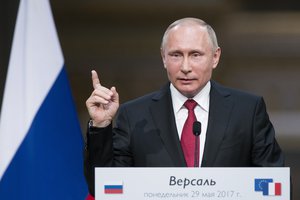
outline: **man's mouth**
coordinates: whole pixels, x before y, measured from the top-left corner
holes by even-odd
[[[190,78],[179,78],[178,80],[185,84],[191,83],[191,82],[195,80],[196,79]]]

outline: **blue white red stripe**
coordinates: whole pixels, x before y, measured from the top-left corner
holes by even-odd
[[[123,183],[121,182],[115,182],[113,183],[106,183],[104,186],[104,193],[107,194],[122,194],[123,192]]]
[[[21,0],[18,13],[8,71],[6,81],[0,118],[0,199],[32,199],[84,199],[87,193],[87,188],[83,177],[82,160],[82,137],[64,65],[64,61],[48,0]]]

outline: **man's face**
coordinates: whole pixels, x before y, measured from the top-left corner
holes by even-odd
[[[213,69],[217,67],[221,52],[220,48],[214,49],[208,34],[206,28],[196,24],[188,25],[178,25],[170,30],[161,51],[163,62],[167,72],[169,80],[180,93],[189,98],[193,97],[202,90],[202,89],[211,78]]]

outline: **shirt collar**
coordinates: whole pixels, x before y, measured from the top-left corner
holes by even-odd
[[[210,81],[208,81],[208,82],[200,92],[193,98],[197,103],[204,111],[208,112],[209,108],[209,96],[211,85]],[[188,98],[183,95],[174,87],[172,83],[171,82],[170,87],[171,94],[173,107],[175,113],[179,112],[185,102]]]

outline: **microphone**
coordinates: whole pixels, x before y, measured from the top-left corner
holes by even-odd
[[[193,124],[193,133],[195,136],[195,147],[194,162],[194,167],[199,167],[199,155],[198,157],[199,153],[199,136],[201,133],[201,123],[199,121],[195,121]]]
[[[199,121],[195,121],[193,124],[193,133],[195,136],[199,136],[201,133],[201,123]]]

